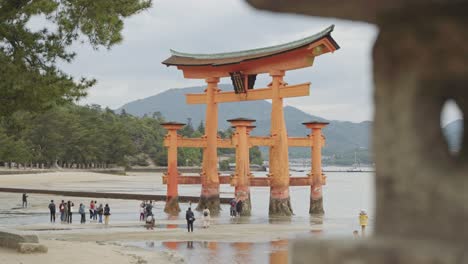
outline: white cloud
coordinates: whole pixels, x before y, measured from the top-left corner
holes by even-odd
[[[269,13],[255,10],[242,1],[228,0],[217,0],[195,1],[154,1],[154,7],[125,21],[124,42],[109,51],[103,49],[96,51],[85,45],[74,46],[78,53],[77,59],[70,65],[63,65],[66,71],[78,77],[84,76],[95,77],[99,83],[89,91],[89,96],[81,103],[95,103],[116,108],[132,100],[144,98],[172,88],[203,85],[203,81],[184,79],[181,72],[174,67],[168,68],[160,63],[170,55],[169,49],[191,52],[206,53],[232,51],[262,47],[287,42],[313,34],[332,24],[336,24],[335,31],[331,34],[342,48],[333,54],[327,54],[316,59],[312,68],[288,72],[286,78],[287,83],[312,82],[311,95],[305,98],[288,99],[287,103],[311,114],[333,119],[357,121],[372,119],[371,89],[372,85],[371,68],[371,50],[377,31],[375,27],[367,24],[331,19]],[[265,86],[269,81],[266,75],[258,77],[257,86]],[[229,79],[223,79],[222,83],[228,83]]]

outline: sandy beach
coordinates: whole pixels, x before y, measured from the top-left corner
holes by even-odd
[[[73,201],[76,207],[80,202],[88,206],[91,198],[81,197],[61,197],[43,194],[30,194],[27,208],[21,208],[21,193],[0,193],[0,228],[28,234],[37,234],[41,243],[47,246],[49,250],[47,254],[19,254],[14,250],[0,249],[0,263],[82,263],[89,261],[89,256],[101,256],[99,263],[182,263],[191,261],[184,257],[177,245],[190,241],[209,243],[208,247],[218,243],[216,251],[223,252],[222,245],[231,245],[227,248],[236,252],[242,243],[251,247],[256,244],[262,245],[275,241],[286,241],[284,252],[287,257],[287,241],[299,236],[313,236],[322,237],[322,219],[310,219],[271,219],[267,216],[231,219],[228,215],[212,217],[210,229],[202,229],[201,215],[197,213],[194,233],[188,233],[185,228],[184,211],[178,217],[169,217],[163,213],[164,202],[156,202],[153,211],[156,215],[156,229],[146,230],[143,223],[138,221],[138,206],[141,201],[110,199],[98,200],[98,203],[106,203],[110,205],[112,214],[109,226],[89,221],[85,224],[79,224],[79,214],[75,212],[73,224],[61,224],[58,215],[56,224],[49,223],[48,204],[52,199],[58,204],[62,199]],[[83,190],[105,192],[155,193],[164,194],[165,186],[161,184],[161,174],[135,173],[124,176],[110,175],[86,172],[55,172],[40,174],[0,175],[0,186],[5,187],[63,190]],[[144,244],[145,241],[162,245],[150,250],[144,246],[134,246]],[[189,195],[196,195],[198,191],[197,186],[185,187]],[[180,204],[183,211],[187,208],[189,204]],[[243,260],[234,260],[227,263],[239,263]],[[327,228],[333,229],[333,223],[328,223]],[[224,195],[229,195],[229,190],[226,186]],[[174,243],[175,246],[169,246],[163,243]]]

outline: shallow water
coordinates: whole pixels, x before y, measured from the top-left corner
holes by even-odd
[[[369,233],[372,233],[374,210],[374,173],[370,172],[349,173],[343,172],[327,172],[327,183],[323,190],[325,215],[321,218],[315,218],[308,215],[309,207],[310,187],[290,187],[291,204],[295,215],[287,220],[268,217],[269,187],[257,187],[251,188],[252,209],[252,216],[233,219],[229,217],[229,205],[223,203],[221,214],[217,217],[212,217],[213,223],[224,223],[241,224],[245,223],[258,224],[266,224],[270,223],[290,225],[299,224],[308,224],[315,227],[320,227],[322,231],[308,232],[301,234],[291,234],[291,239],[298,236],[315,237],[338,237],[351,238],[353,230],[359,229],[358,222],[358,214],[361,209],[366,209],[369,214]],[[283,240],[264,243],[190,241],[186,242],[160,241],[142,241],[126,242],[125,244],[144,248],[150,250],[174,250],[190,263],[287,263],[288,255],[288,240]],[[25,212],[21,209],[7,209],[0,210],[0,226],[19,225],[26,225],[38,223],[48,223],[49,217],[47,210],[48,201],[44,201],[44,211]],[[138,207],[139,201],[135,201],[135,206],[126,206],[112,212],[111,221],[138,221],[139,217]],[[165,186],[143,183],[139,183],[144,186],[132,186],[131,190],[118,187],[126,192],[140,192],[143,188],[146,193],[165,194]],[[179,191],[180,195],[188,195],[199,196],[201,187],[197,185],[179,185]],[[153,211],[156,216],[156,221],[169,219],[163,211],[164,202],[156,202]],[[234,188],[228,185],[222,185],[220,189],[222,197],[233,197]],[[182,213],[174,219],[185,219],[184,212],[189,205],[181,202]],[[303,176],[307,172],[290,172],[295,176]],[[75,204],[81,202],[88,203],[89,198],[84,198],[80,201],[74,200]],[[75,213],[73,218],[76,224],[79,220],[79,215]],[[265,173],[258,172],[256,176],[264,177]],[[108,186],[110,191],[115,191],[116,187]],[[55,197],[58,202],[63,197]],[[67,224],[59,226],[67,229]],[[157,224],[156,228],[165,228]]]
[[[223,264],[234,263],[274,263],[279,264],[288,263],[288,239],[268,242],[259,243],[241,242],[234,242],[230,243],[226,242],[200,241],[167,241],[163,242],[159,241],[140,241],[123,243],[124,245],[140,247],[149,250],[158,250],[156,251],[167,250],[176,251],[178,255],[182,256],[189,263],[199,264],[225,263]]]

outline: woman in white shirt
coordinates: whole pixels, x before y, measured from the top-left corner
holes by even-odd
[[[208,208],[206,206],[205,208],[202,213],[203,213],[203,228],[208,228],[210,224],[210,212]]]

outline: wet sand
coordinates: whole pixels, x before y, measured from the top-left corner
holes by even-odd
[[[165,250],[146,250],[128,245],[126,242],[143,241],[205,241],[228,242],[268,242],[276,240],[290,239],[299,234],[321,231],[321,225],[311,225],[307,223],[292,224],[278,219],[278,223],[253,223],[249,218],[223,219],[213,218],[210,229],[201,229],[201,218],[198,214],[194,233],[187,233],[182,213],[177,219],[169,219],[162,211],[164,203],[160,202],[156,203],[154,208],[157,218],[155,230],[146,230],[142,222],[138,222],[138,206],[140,201],[107,199],[98,200],[98,203],[110,203],[112,215],[109,226],[93,223],[79,224],[79,213],[73,214],[74,224],[61,224],[58,216],[55,224],[48,223],[49,217],[47,207],[50,200],[54,199],[58,207],[61,197],[49,195],[30,194],[28,208],[21,208],[21,194],[13,193],[0,193],[0,227],[38,235],[41,242],[49,247],[49,252],[45,254],[22,255],[10,250],[0,249],[0,263],[84,263],[99,256],[99,263],[180,263],[184,259],[176,252]],[[161,184],[161,174],[137,174],[121,176],[82,172],[55,172],[57,173],[10,175],[0,175],[0,186],[5,187],[30,188],[45,188],[57,190],[85,190],[115,192],[144,192],[151,193],[165,191],[165,186]],[[90,198],[64,197],[62,199],[74,201],[76,211],[80,202],[88,207]]]
[[[27,209],[21,208],[21,193],[0,193],[0,227],[38,235],[41,242],[49,247],[48,254],[22,255],[10,250],[0,249],[0,263],[85,263],[99,256],[99,263],[207,263],[269,263],[287,263],[287,251],[288,241],[297,237],[328,238],[334,236],[352,239],[352,230],[358,229],[357,214],[360,208],[369,209],[370,217],[369,235],[372,233],[373,197],[372,173],[355,174],[328,173],[329,184],[325,188],[325,218],[312,218],[308,213],[310,187],[291,187],[291,197],[296,216],[286,219],[268,218],[269,189],[260,187],[252,188],[253,216],[244,218],[230,218],[227,205],[222,205],[223,211],[219,217],[212,217],[210,229],[202,229],[201,215],[196,211],[195,231],[189,234],[185,228],[184,212],[177,217],[169,217],[163,212],[164,202],[155,202],[153,210],[156,216],[156,230],[146,230],[139,220],[139,205],[141,201],[76,197],[65,197],[43,194],[29,194],[29,205]],[[162,184],[161,173],[131,173],[126,176],[81,172],[62,171],[53,173],[10,175],[0,175],[0,186],[7,188],[20,188],[150,194],[165,194],[166,186]],[[90,223],[87,210],[87,224],[79,224],[79,213],[73,213],[73,224],[61,224],[57,214],[57,223],[50,224],[47,206],[51,199],[55,200],[57,207],[61,199],[73,201],[77,211],[79,203],[84,203],[87,209],[91,200],[110,204],[112,214],[109,227],[94,222]],[[189,196],[198,196],[200,192],[200,185],[180,185],[178,193]],[[222,197],[233,197],[233,188],[223,184],[220,189]],[[181,208],[183,212],[190,205],[181,202]]]

